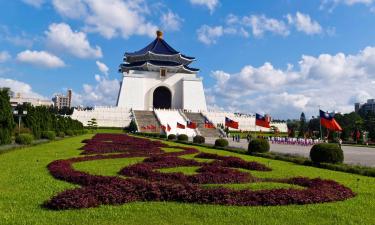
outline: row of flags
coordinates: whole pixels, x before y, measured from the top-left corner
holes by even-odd
[[[320,111],[320,121],[321,125],[330,130],[335,131],[342,131],[341,127],[334,118],[334,114],[332,113],[325,112],[321,110]],[[256,112],[256,116],[255,125],[258,126],[266,128],[270,128],[271,117],[267,115],[263,116],[257,113]],[[187,128],[194,129],[198,128],[196,123],[191,121],[187,121],[186,125],[177,122],[176,127],[180,129],[185,129]],[[227,117],[225,117],[225,126],[230,128],[237,129],[239,128],[239,123]],[[205,117],[204,127],[207,128],[215,128],[214,124],[211,122]],[[172,129],[168,123],[167,126],[163,125],[160,126],[161,129],[168,132]],[[147,125],[149,126],[143,126],[142,129],[146,129],[155,130],[157,126],[151,125]]]
[[[256,112],[256,116],[255,125],[258,126],[268,128],[272,127],[270,126],[271,118],[267,115],[263,116],[257,113]],[[225,117],[225,126],[228,127],[235,129],[238,129],[239,127],[239,123],[227,117]]]
[[[189,128],[192,129],[196,129],[197,127],[197,123],[191,121],[187,121],[186,124],[187,125],[177,122],[176,124],[176,128],[183,129]],[[215,128],[214,124],[210,122],[206,117],[205,120],[204,126],[205,128],[209,128],[213,129]],[[168,124],[166,125],[161,125],[160,128],[165,131],[169,132],[171,130],[171,126]],[[153,125],[149,125],[147,126],[143,126],[140,128],[145,129],[155,130],[157,127]]]

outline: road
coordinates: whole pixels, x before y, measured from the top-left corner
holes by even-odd
[[[366,166],[375,167],[375,148],[363,147],[347,146],[343,146],[342,148],[344,152],[344,163],[348,164],[357,165],[362,165]],[[309,157],[309,153],[312,146],[307,147],[295,145],[271,144],[270,145],[270,151],[273,152],[293,154],[302,156]],[[248,145],[247,140],[243,139],[239,142],[233,142],[232,139],[228,139],[230,146],[235,147],[246,149]],[[215,138],[206,138],[206,143],[214,144]]]

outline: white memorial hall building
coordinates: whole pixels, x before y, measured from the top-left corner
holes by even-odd
[[[157,31],[157,37],[150,44],[138,51],[125,53],[123,62],[120,66],[119,71],[122,75],[122,80],[118,94],[117,104],[116,107],[96,107],[92,110],[74,110],[72,118],[81,121],[85,126],[92,117],[96,119],[100,127],[125,127],[129,125],[132,119],[134,119],[140,132],[161,132],[179,134],[186,134],[189,136],[201,135],[206,136],[220,136],[219,129],[213,129],[205,128],[204,124],[207,120],[211,122],[215,125],[225,123],[225,116],[239,122],[239,130],[248,131],[269,131],[265,128],[255,127],[255,115],[250,115],[238,114],[227,112],[212,112],[207,110],[206,102],[202,80],[198,75],[199,70],[190,66],[195,61],[194,57],[185,55],[171,47],[164,39],[161,31]],[[186,125],[187,121],[192,121],[198,125],[196,129],[184,128],[186,129],[177,128],[176,124],[178,123]],[[282,132],[287,132],[287,128],[285,123],[270,123],[275,126]],[[169,126],[171,130],[163,131],[160,127]]]

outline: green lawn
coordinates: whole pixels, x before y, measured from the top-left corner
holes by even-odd
[[[60,211],[52,211],[41,208],[42,203],[63,190],[76,187],[74,185],[54,179],[49,173],[46,167],[49,163],[55,160],[79,156],[81,144],[81,140],[90,138],[92,134],[69,138],[32,147],[16,150],[0,155],[0,224],[141,224],[271,224],[352,224],[371,225],[375,224],[375,178],[366,177],[362,176],[297,165],[291,163],[231,153],[223,151],[197,147],[202,152],[216,153],[222,155],[233,155],[248,160],[255,160],[273,168],[271,172],[250,171],[254,176],[279,178],[297,176],[318,177],[335,180],[349,187],[358,194],[355,198],[340,202],[320,204],[260,207],[246,207],[188,204],[168,202],[138,202],[115,206],[103,206],[96,208]],[[110,176],[116,176],[118,171],[124,166],[139,162],[143,158],[117,159],[105,160],[76,163],[73,167],[83,171]],[[228,187],[238,189],[248,188],[256,190],[274,188],[288,188],[288,185],[269,183],[259,183],[255,184],[225,185]],[[193,175],[197,167],[179,167],[170,169],[161,169],[165,172],[182,172]],[[193,155],[183,156],[191,159]],[[167,151],[175,151],[168,147]]]

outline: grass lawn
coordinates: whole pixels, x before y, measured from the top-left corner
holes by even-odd
[[[271,172],[251,171],[252,175],[260,177],[281,178],[298,176],[317,177],[338,181],[356,192],[357,196],[346,201],[320,204],[258,207],[247,207],[191,204],[168,202],[138,202],[115,206],[102,206],[95,208],[75,210],[53,211],[41,208],[42,203],[63,190],[76,187],[69,183],[57,180],[52,177],[46,167],[51,162],[57,159],[64,159],[79,156],[79,149],[82,145],[81,140],[90,138],[93,134],[87,134],[82,136],[74,137],[13,151],[0,155],[0,224],[133,224],[256,224],[337,224],[341,225],[352,224],[371,225],[375,224],[375,178],[373,178],[292,164],[287,162],[278,161],[232,153],[200,147],[195,147],[203,152],[214,153],[222,155],[232,155],[248,160],[260,162],[272,168]],[[117,172],[125,166],[140,162],[143,158],[122,158],[116,159],[83,162],[74,164],[75,168],[89,173],[110,176],[117,176]],[[236,189],[248,188],[253,190],[276,188],[289,188],[290,185],[277,184],[271,183],[241,184],[232,184],[224,186]],[[197,167],[179,167],[159,170],[163,172],[182,172],[188,174],[194,174]],[[175,151],[167,147],[165,151]],[[193,158],[192,154],[183,158]],[[182,145],[174,142],[173,145]]]

